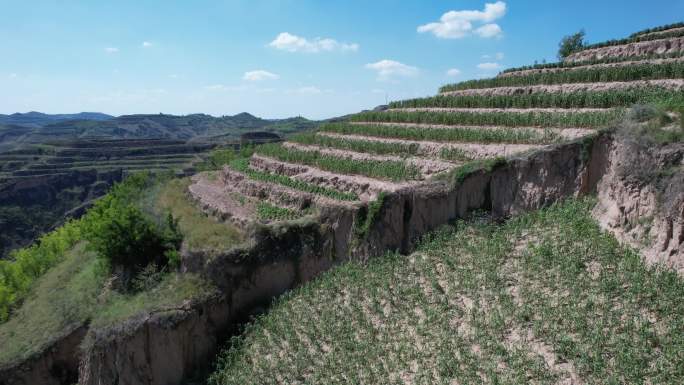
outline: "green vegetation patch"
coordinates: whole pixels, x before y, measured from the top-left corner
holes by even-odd
[[[518,76],[497,77],[486,79],[471,80],[455,84],[446,85],[440,88],[440,92],[444,92],[471,89],[476,89],[515,86],[525,86],[545,84],[584,83],[607,82],[661,79],[676,79],[684,77],[684,62],[671,62],[658,64],[638,64],[621,67],[605,67],[583,68],[570,71],[525,74]]]
[[[638,254],[620,246],[612,236],[602,233],[590,215],[594,200],[569,201],[497,225],[484,222],[460,223],[428,236],[415,254],[404,256],[391,254],[366,264],[348,263],[279,299],[271,311],[255,320],[221,355],[209,384],[245,384],[258,379],[263,383],[335,384],[360,383],[448,383],[553,384],[576,377],[577,381],[598,384],[639,383],[681,383],[684,379],[682,352],[684,348],[684,280],[673,272],[644,266]]]
[[[518,127],[532,126],[547,127],[585,127],[589,128],[605,126],[613,122],[623,114],[623,109],[612,109],[604,111],[576,112],[450,112],[416,111],[363,112],[350,117],[351,121],[364,122],[415,123],[450,125],[479,126],[495,126]]]
[[[188,195],[187,189],[191,180],[185,179],[172,179],[162,184],[152,191],[147,198],[148,210],[154,212],[157,217],[161,219],[169,213],[178,221],[178,225],[183,236],[185,244],[192,250],[200,250],[217,253],[228,250],[244,241],[244,234],[236,227],[228,223],[221,222],[214,218],[210,217],[198,208]]]
[[[257,216],[260,220],[269,221],[284,221],[297,219],[302,217],[310,212],[310,210],[297,210],[276,206],[267,202],[259,201],[256,205]]]
[[[297,134],[289,140],[306,145],[314,145],[324,147],[367,153],[382,155],[393,155],[406,156],[417,155],[419,147],[417,144],[393,143],[373,141],[368,141],[353,139],[324,136],[318,135],[314,133]]]
[[[344,174],[355,174],[367,176],[374,178],[385,179],[396,181],[419,179],[421,176],[418,168],[413,164],[407,161],[382,161],[360,160],[354,159],[347,157],[337,157],[323,154],[317,151],[305,151],[292,148],[286,148],[280,145],[274,144],[268,144],[259,147],[256,152],[262,155],[275,158],[281,161],[308,165],[317,167],[327,171]]]

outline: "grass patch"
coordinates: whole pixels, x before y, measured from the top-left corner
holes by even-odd
[[[322,126],[321,131],[345,134],[362,134],[376,137],[393,138],[422,141],[453,142],[480,143],[507,143],[526,144],[545,143],[559,141],[559,136],[551,131],[540,133],[527,129],[488,129],[466,128],[441,128],[429,129],[417,127],[412,127],[377,125],[363,125],[336,123]],[[409,122],[413,116],[405,116],[401,115],[393,116],[373,116],[358,117],[359,122],[365,118],[378,120],[385,119],[389,121],[402,120],[401,123]],[[424,123],[422,120],[414,123]]]
[[[351,121],[364,122],[417,123],[449,125],[482,126],[528,127],[532,126],[545,127],[574,127],[597,128],[606,126],[615,121],[625,113],[622,109],[613,109],[606,111],[578,112],[446,112],[418,111],[400,111],[380,112],[372,111],[360,113],[351,117]]]
[[[257,148],[257,153],[265,156],[272,157],[285,162],[298,163],[317,167],[324,170],[344,174],[355,174],[362,175],[374,178],[385,179],[396,181],[419,179],[421,175],[418,168],[412,163],[405,161],[382,161],[360,160],[344,157],[338,157],[322,154],[317,151],[304,151],[291,148],[286,148],[280,145],[274,144],[267,144]]]
[[[408,257],[391,254],[366,264],[347,263],[279,299],[270,312],[258,318],[220,357],[209,384],[244,384],[256,378],[275,383],[454,383],[525,383],[554,384],[576,375],[580,382],[599,384],[636,383],[679,383],[684,381],[681,353],[684,349],[684,281],[674,273],[644,266],[637,254],[620,246],[614,238],[601,232],[589,214],[594,200],[571,201],[519,217],[501,225],[485,223],[461,223],[428,236],[416,253]]]
[[[308,211],[300,211],[287,208],[279,207],[267,202],[259,201],[261,202],[257,202],[256,207],[257,216],[260,220],[275,221],[281,221],[292,220],[300,218],[303,216],[308,214]]]
[[[213,252],[220,252],[228,250],[244,241],[244,234],[236,227],[228,223],[221,222],[205,214],[191,201],[186,192],[190,182],[188,178],[182,179],[172,179],[156,187],[150,193],[145,204],[156,216],[163,219],[167,213],[171,213],[173,217],[178,220],[178,224],[183,235],[185,244],[192,250],[201,250]]]

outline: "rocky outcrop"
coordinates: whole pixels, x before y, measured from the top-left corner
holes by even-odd
[[[680,52],[684,51],[684,37],[678,37],[674,38],[669,38],[611,46],[589,49],[572,54],[565,58],[564,62],[578,62],[592,60],[598,60],[608,57],[628,57],[666,54]]]
[[[674,144],[662,147],[654,146],[644,146],[643,142],[628,138],[620,138],[610,147],[609,166],[598,187],[598,204],[592,213],[603,228],[614,234],[617,239],[638,249],[648,264],[660,264],[684,274],[684,144]]]

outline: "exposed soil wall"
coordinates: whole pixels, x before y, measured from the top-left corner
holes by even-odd
[[[570,55],[563,61],[570,62],[585,61],[604,58],[605,57],[622,57],[645,56],[655,54],[665,54],[684,51],[684,37],[675,37],[648,41],[631,43],[622,45],[610,46],[584,50]]]
[[[599,201],[593,212],[601,227],[614,234],[617,239],[640,250],[646,262],[650,264],[660,264],[684,275],[684,144],[678,143],[665,146],[645,146],[642,140],[631,138],[618,138],[612,145],[609,152],[609,165],[605,177],[599,182],[598,195]]]

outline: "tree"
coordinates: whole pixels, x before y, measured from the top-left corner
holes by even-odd
[[[585,30],[581,30],[574,34],[567,36],[563,37],[559,44],[559,48],[558,55],[559,60],[563,60],[570,55],[581,50],[585,45],[584,36],[585,38]]]

